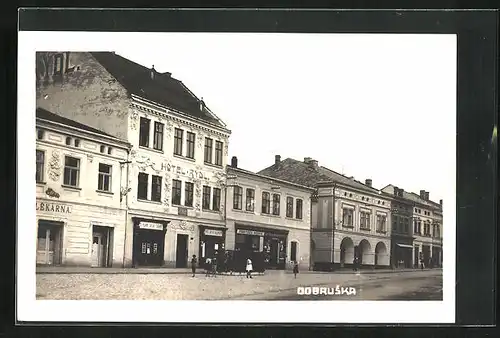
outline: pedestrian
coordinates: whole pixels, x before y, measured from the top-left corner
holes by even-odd
[[[294,261],[293,269],[294,277],[295,279],[296,277],[299,272],[299,266],[298,261]]]
[[[208,256],[205,261],[205,267],[206,277],[209,277],[209,275],[211,271],[211,267],[212,263],[210,258]]]
[[[196,269],[197,259],[196,255],[192,255],[191,263],[192,277],[195,277]]]
[[[421,270],[425,269],[424,268],[424,260],[422,257],[421,262]]]
[[[217,252],[216,252],[212,260],[212,273],[214,277],[216,277],[217,271]]]
[[[246,277],[248,278],[252,278],[252,275],[251,275],[253,268],[252,264],[252,260],[249,258],[248,257],[246,264],[246,274],[247,272]]]

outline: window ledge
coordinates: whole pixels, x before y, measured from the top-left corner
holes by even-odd
[[[296,221],[303,221],[303,219],[301,218],[287,217],[286,215],[285,219],[287,220]]]
[[[140,202],[148,203],[152,204],[161,205],[162,203],[163,202],[151,201],[153,200],[142,199],[138,198],[137,201]]]
[[[222,169],[223,167],[222,165],[218,165],[213,163],[208,162],[204,162],[204,165],[215,168]]]
[[[112,195],[114,195],[114,193],[110,191],[101,190],[97,190],[95,191],[99,194]]]
[[[260,215],[263,216],[276,218],[280,218],[282,216],[278,215],[275,215],[271,213],[262,213],[261,211]]]
[[[81,191],[82,189],[83,188],[72,186],[66,185],[62,184],[64,185],[61,185],[64,189],[77,191]]]
[[[157,153],[164,154],[164,151],[163,150],[159,150],[149,147],[143,146],[139,146],[139,149],[145,150]]]
[[[352,225],[342,225],[343,228],[347,228],[352,229],[355,227]]]
[[[36,184],[42,186],[48,184],[46,182],[38,181],[40,182],[36,182]]]
[[[255,214],[255,211],[252,211],[240,209],[236,209],[232,208],[231,211],[241,213],[251,214]]]
[[[218,210],[206,209],[202,209],[202,212],[206,212],[216,214],[220,213],[220,211]]]
[[[194,163],[197,161],[193,158],[189,158],[189,157],[176,154],[173,154],[173,156],[174,158],[186,161],[193,163]]]
[[[371,231],[371,228],[360,227],[360,230],[365,231]]]

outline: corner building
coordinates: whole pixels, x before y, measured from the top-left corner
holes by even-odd
[[[153,68],[149,69],[111,52],[83,53],[58,52],[54,53],[38,52],[37,57],[37,102],[40,106],[110,134],[131,144],[130,158],[125,169],[128,179],[122,188],[122,197],[127,204],[124,266],[150,266],[187,267],[189,257],[195,253],[200,258],[204,250],[211,250],[204,243],[223,248],[225,233],[222,193],[230,132],[222,121],[180,81],[174,78],[171,73],[160,73]]]

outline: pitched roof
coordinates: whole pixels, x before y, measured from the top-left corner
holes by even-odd
[[[247,175],[256,177],[261,179],[273,181],[276,183],[281,183],[289,185],[298,188],[302,189],[307,190],[312,193],[316,190],[315,189],[309,186],[283,179],[277,177],[273,177],[261,174],[262,173],[256,173],[245,169],[237,168],[228,165],[227,168],[228,173],[230,172],[247,174]]]
[[[151,69],[136,63],[112,52],[91,52],[91,55],[131,94],[136,95],[145,99],[174,109],[184,114],[224,128],[226,127],[206,106],[200,111],[200,100],[180,81],[172,77],[170,73],[160,73],[154,70],[154,78],[151,77]]]
[[[412,192],[408,192],[404,190],[403,191],[403,199],[414,202],[424,204],[430,204],[435,207],[440,207],[440,204],[430,200],[425,200],[421,198],[418,194]],[[396,186],[390,184],[383,188],[383,190],[384,190],[390,187],[393,188]]]
[[[379,190],[347,177],[325,167],[319,166],[317,168],[313,168],[306,163],[291,158],[287,158],[279,163],[279,165],[273,165],[258,172],[259,174],[289,181],[299,184],[311,187],[315,187],[320,182],[327,181],[331,181],[350,187],[373,193],[379,193]]]
[[[77,128],[86,131],[102,135],[116,139],[116,137],[84,124],[75,121],[61,116],[48,111],[42,108],[36,108],[36,118],[38,118],[65,125]]]

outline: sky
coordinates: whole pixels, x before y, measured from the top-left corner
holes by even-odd
[[[319,164],[363,182],[368,178],[373,179],[373,186],[380,189],[390,183],[417,194],[420,190],[430,191],[430,200],[439,201],[445,194],[444,177],[450,174],[450,162],[455,167],[456,97],[456,39],[454,35],[249,34],[164,33],[153,36],[145,36],[113,51],[147,67],[153,66],[160,72],[170,72],[199,97],[203,98],[208,107],[227,124],[232,133],[229,143],[229,157],[237,156],[239,167],[255,172],[272,165],[277,153],[284,159],[289,157],[299,160],[309,157],[318,160]]]

